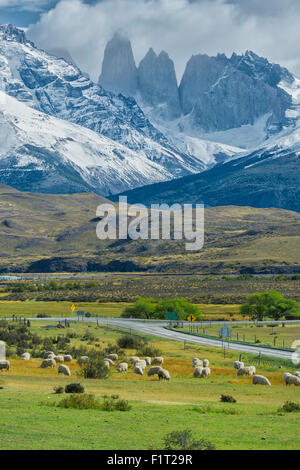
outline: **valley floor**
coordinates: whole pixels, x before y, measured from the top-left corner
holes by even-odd
[[[255,364],[260,374],[267,376],[272,383],[271,387],[253,386],[249,377],[237,377],[232,363],[239,358],[239,354],[228,350],[224,359],[223,351],[212,348],[189,345],[184,348],[182,343],[149,337],[150,344],[160,349],[165,359],[164,367],[170,371],[171,382],[159,382],[157,378],[135,375],[131,367],[127,375],[119,375],[113,367],[111,376],[104,380],[84,380],[75,375],[80,369],[74,360],[70,366],[72,378],[58,377],[57,370],[39,369],[41,360],[37,358],[27,362],[11,358],[11,372],[0,372],[0,410],[1,416],[0,449],[78,449],[133,450],[162,448],[165,435],[176,430],[191,429],[196,439],[204,438],[212,441],[218,449],[300,449],[299,424],[299,413],[279,413],[278,409],[287,401],[300,402],[300,388],[285,386],[282,377],[284,370],[292,371],[296,367],[284,360],[263,358],[260,367],[255,357],[245,354],[242,359],[248,364]],[[94,394],[99,399],[105,395],[117,394],[133,406],[129,412],[114,411],[66,409],[47,405],[54,402],[58,403],[65,395],[54,395],[53,387],[79,381],[85,386],[85,392]],[[97,341],[102,348],[109,344],[113,344],[123,333],[113,328],[74,324],[70,329],[79,335],[73,342],[77,346],[83,343],[79,336],[87,330],[97,337]],[[212,376],[206,380],[193,378],[192,360],[194,356],[210,359]],[[35,323],[31,330],[41,335],[53,335],[54,329],[45,329],[46,323]],[[233,395],[238,403],[220,403],[220,394]],[[125,350],[127,358],[137,351]]]

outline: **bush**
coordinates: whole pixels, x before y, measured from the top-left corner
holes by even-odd
[[[109,370],[104,362],[102,357],[99,357],[95,359],[94,358],[90,358],[89,362],[86,364],[84,364],[81,370],[80,375],[87,379],[105,379],[110,375],[110,371]]]
[[[117,343],[119,347],[119,348],[126,349],[137,349],[141,347],[146,344],[147,341],[145,339],[135,335],[126,334],[117,339]]]
[[[74,383],[66,385],[65,389],[65,393],[74,394],[80,394],[84,393],[84,387],[79,383]]]
[[[63,408],[86,409],[100,409],[101,405],[100,401],[96,399],[94,395],[90,394],[85,394],[79,395],[73,394],[70,396],[65,398],[58,403],[57,406]]]
[[[162,351],[152,345],[146,345],[146,344],[144,345],[138,349],[137,354],[139,356],[146,356],[153,357],[160,356],[162,355]]]
[[[220,400],[221,402],[228,403],[236,403],[236,399],[230,395],[223,395],[222,393]]]
[[[216,449],[215,445],[211,442],[204,439],[195,440],[192,436],[192,431],[188,429],[181,431],[175,431],[170,433],[165,436],[164,443],[165,447],[164,450],[214,450]]]
[[[119,395],[112,395],[111,397],[105,396],[104,395],[103,400],[102,409],[105,411],[112,411],[116,410],[121,411],[129,411],[133,408],[132,407],[127,400],[119,399]]]
[[[287,413],[296,412],[300,412],[300,404],[294,402],[288,401],[286,401],[282,407],[278,409],[278,412],[289,412]]]
[[[54,390],[55,394],[63,394],[64,392],[64,387],[60,386],[56,386],[55,388],[54,386]]]

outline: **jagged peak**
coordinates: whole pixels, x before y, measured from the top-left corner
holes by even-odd
[[[35,45],[32,42],[27,39],[25,32],[23,29],[18,28],[11,24],[0,24],[0,38],[8,41],[12,41],[17,42],[23,44],[29,44],[33,46]]]

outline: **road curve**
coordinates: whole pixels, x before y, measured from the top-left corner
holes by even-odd
[[[278,349],[263,348],[258,346],[253,346],[229,342],[216,339],[212,339],[199,336],[186,334],[166,329],[167,322],[144,322],[135,320],[123,319],[89,318],[83,318],[79,322],[96,323],[112,326],[130,331],[162,338],[169,340],[179,341],[194,344],[201,346],[209,346],[219,348],[224,348],[244,353],[249,353],[257,355],[286,359],[291,360],[294,353]],[[42,321],[64,322],[66,318],[49,318]],[[72,318],[67,318],[67,320],[72,322],[77,321],[74,317]],[[32,318],[33,321],[40,320],[36,318]]]

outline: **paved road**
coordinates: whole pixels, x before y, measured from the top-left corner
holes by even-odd
[[[99,318],[98,321],[101,324],[113,326],[134,332],[150,335],[167,339],[195,344],[220,348],[226,347],[228,349],[237,351],[243,353],[251,353],[256,355],[260,354],[264,356],[274,357],[286,359],[292,359],[292,352],[277,349],[259,348],[259,346],[253,346],[224,342],[220,340],[201,337],[168,330],[164,327],[167,326],[167,322],[147,322],[135,320],[119,319],[111,319]],[[94,318],[84,319],[79,320],[87,323],[91,322],[96,323],[98,319]],[[56,322],[65,320],[65,318],[50,318],[46,320]],[[77,321],[73,318],[67,319],[70,321]],[[34,318],[31,320],[38,320],[40,319]]]

